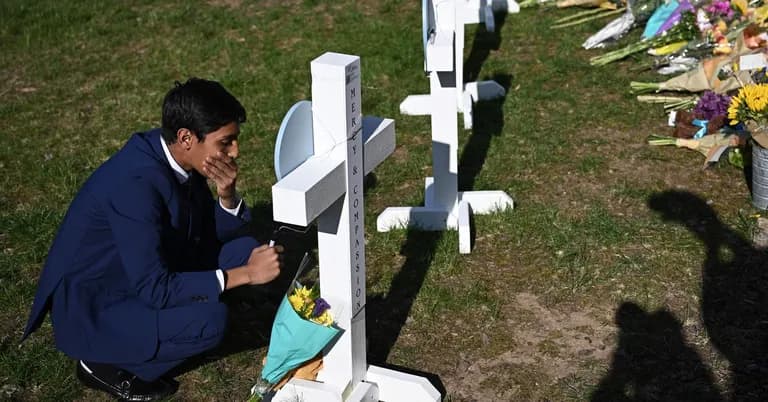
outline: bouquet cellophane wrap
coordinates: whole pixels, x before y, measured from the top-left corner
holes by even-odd
[[[711,90],[717,93],[725,93],[753,83],[750,71],[741,70],[735,71],[728,77],[722,80],[718,76],[718,72],[725,67],[737,63],[741,56],[749,54],[762,52],[764,49],[751,49],[745,45],[743,36],[741,34],[735,44],[734,50],[730,55],[713,57],[705,60],[700,63],[697,68],[661,83],[659,91],[676,91],[702,92],[707,90]]]
[[[265,364],[262,373],[262,378],[272,384],[276,383],[288,372],[314,357],[341,331],[337,328],[328,327],[302,318],[292,307],[286,296],[284,296],[276,315],[272,328],[269,346]]]
[[[271,384],[276,384],[289,372],[317,356],[342,330],[333,326],[325,326],[301,317],[292,306],[288,299],[288,295],[292,294],[297,287],[301,287],[297,280],[309,263],[309,257],[305,255],[287,292],[283,297],[273,322],[268,350],[261,377]]]

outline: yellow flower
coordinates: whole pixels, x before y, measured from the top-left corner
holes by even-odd
[[[731,0],[731,5],[737,9],[742,15],[746,15],[747,13],[747,1],[745,0]]]
[[[291,305],[294,309],[296,312],[300,311],[304,308],[305,300],[304,298],[294,293],[294,294],[288,296],[288,299]]]
[[[756,85],[749,85],[743,88],[746,104],[750,111],[761,114],[765,113],[766,106],[768,106],[768,84],[760,84]]]
[[[324,311],[320,316],[310,319],[313,321],[317,323],[325,326],[329,326],[333,324],[333,320],[328,310]]]
[[[735,125],[739,123],[739,113],[742,104],[743,92],[739,91],[737,95],[733,96],[730,104],[728,108],[728,118],[731,124]]]
[[[755,21],[761,26],[765,26],[766,22],[768,19],[768,5],[764,5],[760,7],[756,9],[755,8],[754,15]]]
[[[312,291],[305,286],[300,287],[302,288],[296,288],[294,292],[294,294],[306,300],[310,299],[311,292]]]

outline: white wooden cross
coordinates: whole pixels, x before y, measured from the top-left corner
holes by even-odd
[[[463,63],[465,36],[464,24],[484,23],[488,31],[495,31],[494,10],[504,1],[482,0],[422,0],[423,28],[423,37],[425,52],[425,68],[426,72],[437,71],[447,72],[453,71],[458,84],[454,86],[458,110],[463,114],[464,129],[472,129],[472,105],[478,101],[504,97],[505,89],[493,80],[463,83]],[[400,104],[401,113],[409,115],[424,115],[429,113],[424,109],[427,95],[413,95],[408,97]],[[507,2],[509,12],[518,12],[519,8],[513,0]]]
[[[305,226],[317,222],[321,296],[331,304],[336,323],[344,331],[339,339],[323,351],[323,368],[316,381],[292,380],[280,390],[273,400],[298,400],[315,402],[360,401],[440,401],[440,394],[425,378],[367,364],[366,354],[365,311],[366,306],[363,177],[395,150],[394,120],[371,117],[361,118],[360,57],[335,53],[326,53],[311,62],[312,102],[300,102],[291,109],[284,120],[276,149],[276,170],[280,179],[272,188],[274,221]]]
[[[465,13],[467,8],[463,7],[466,0],[425,0],[424,14],[425,68],[430,78],[430,95],[409,95],[400,105],[401,113],[411,115],[431,115],[432,140],[433,176],[425,179],[425,205],[421,207],[391,207],[382,212],[377,218],[377,231],[385,231],[404,226],[428,230],[459,229],[459,253],[471,253],[470,224],[470,213],[484,214],[501,209],[513,208],[514,202],[504,191],[458,191],[458,112],[464,113],[464,128],[471,128],[472,118],[472,104],[476,101],[504,96],[505,89],[493,80],[463,84],[463,58]]]

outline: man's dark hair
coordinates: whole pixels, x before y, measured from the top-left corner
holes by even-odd
[[[193,132],[200,141],[204,141],[205,135],[233,122],[240,124],[246,121],[246,113],[239,101],[217,82],[196,78],[190,78],[185,83],[176,82],[175,87],[170,90],[164,98],[162,110],[162,135],[167,144],[176,143],[177,131],[182,128],[186,128]]]

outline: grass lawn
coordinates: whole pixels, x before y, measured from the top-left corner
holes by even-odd
[[[221,81],[245,105],[249,120],[242,128],[239,190],[256,215],[259,233],[270,233],[273,143],[283,115],[294,102],[310,97],[309,62],[327,50],[361,56],[363,113],[396,119],[397,151],[369,177],[366,198],[369,362],[410,368],[433,375],[448,401],[687,400],[767,400],[766,254],[749,242],[755,224],[745,172],[724,163],[703,171],[699,153],[645,145],[646,135],[670,133],[661,106],[639,103],[628,92],[630,81],[662,81],[662,77],[632,70],[633,60],[592,68],[587,60],[601,51],[584,51],[579,44],[606,23],[600,20],[555,32],[547,27],[574,10],[530,9],[497,20],[497,33],[467,25],[465,63],[466,79],[495,79],[509,90],[504,100],[476,104],[474,130],[460,130],[459,181],[461,190],[504,190],[517,202],[514,210],[476,218],[476,243],[471,255],[459,255],[457,232],[375,231],[375,217],[387,206],[423,204],[423,179],[431,173],[430,118],[400,115],[399,104],[408,95],[428,92],[428,81],[422,70],[420,1],[322,0],[95,1],[7,0],[0,2],[0,320],[0,400],[101,400],[104,395],[84,389],[74,377],[74,363],[55,349],[50,321],[19,346],[40,271],[55,231],[80,184],[134,132],[159,126],[162,97],[175,81],[197,76]],[[270,293],[233,295],[233,329],[216,357],[193,365],[178,377],[182,385],[174,400],[245,400],[261,369],[269,331],[269,307],[253,315],[248,308],[268,302]],[[312,246],[311,232],[306,238],[295,237],[294,255]]]

